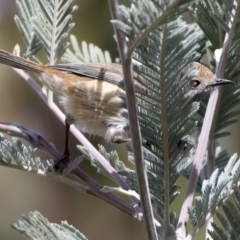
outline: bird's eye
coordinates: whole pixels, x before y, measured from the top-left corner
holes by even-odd
[[[199,86],[200,85],[200,81],[195,79],[196,80],[191,80],[190,83],[191,87],[195,88]]]

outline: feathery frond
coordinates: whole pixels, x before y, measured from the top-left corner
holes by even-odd
[[[70,35],[70,37],[71,45],[74,51],[74,53],[68,48],[64,54],[62,58],[63,63],[64,62],[74,63],[89,62],[103,62],[110,63],[112,62],[110,54],[108,51],[103,51],[98,47],[93,44],[92,43],[88,44],[84,41],[83,40],[80,47],[75,36],[74,35]]]
[[[240,195],[239,191],[235,191],[233,195],[234,203],[232,199],[227,200],[224,204],[223,203],[222,209],[224,213],[217,212],[216,215],[221,224],[221,226],[219,226],[215,223],[212,224],[214,231],[208,231],[213,240],[223,240],[227,239],[228,240],[232,240],[239,239],[240,235],[239,220],[240,222],[240,204],[239,206],[240,200]]]
[[[44,0],[38,0],[39,5],[40,9],[39,13],[33,19],[34,26],[33,24],[34,31],[39,39],[48,57],[53,56],[51,64],[54,64],[55,61],[61,57],[66,50],[69,45],[70,44],[66,42],[66,38],[69,32],[73,27],[75,25],[72,21],[72,16],[76,11],[78,6],[74,5],[74,0],[60,1],[56,3],[54,0],[50,1]]]
[[[192,0],[188,0],[174,1],[175,0],[164,1],[148,0],[150,1],[140,0],[131,0],[131,7],[129,8],[123,5],[120,6],[120,11],[124,19],[124,22],[117,20],[111,20],[129,39],[136,39],[144,32],[150,33],[158,26],[162,25],[175,20],[184,12],[187,10]]]
[[[15,21],[23,37],[28,48],[27,47],[26,57],[33,57],[36,61],[37,59],[34,55],[43,47],[49,59],[51,54],[53,55],[52,64],[58,59],[59,59],[66,50],[69,45],[66,41],[68,34],[74,25],[72,22],[72,17],[77,8],[74,4],[74,0],[60,1],[56,4],[54,0],[49,1],[45,0],[36,0],[30,1],[22,0],[18,0],[17,4],[19,16],[15,16]]]
[[[61,239],[70,240],[87,240],[87,238],[74,227],[73,226],[68,224],[67,221],[63,221],[62,220],[61,225],[53,223],[50,223],[46,218],[42,216],[39,212],[35,211],[36,212],[30,212],[28,216],[22,216],[18,221],[18,223],[12,224],[12,227],[20,233],[25,238],[31,240],[39,239],[40,240],[48,239],[57,240]]]
[[[86,188],[84,187],[88,184],[85,182],[79,181],[71,181],[71,174],[69,174],[73,169],[78,164],[83,160],[82,156],[78,157],[64,169],[62,173],[55,168],[55,161],[51,159],[42,161],[39,157],[35,157],[34,152],[37,149],[34,149],[30,146],[26,146],[22,143],[20,139],[16,137],[12,137],[12,141],[10,141],[6,138],[5,138],[4,134],[0,133],[0,165],[7,167],[14,168],[20,170],[39,174],[39,175],[52,178],[56,180],[67,184],[73,187],[78,189],[79,191],[86,192]]]
[[[234,196],[234,189],[236,189],[236,184],[240,177],[240,170],[239,172],[240,167],[239,160],[237,160],[237,155],[235,154],[229,159],[228,163],[225,167],[221,172],[217,169],[213,172],[209,180],[205,180],[202,185],[202,195],[195,198],[194,206],[188,208],[189,213],[189,217],[192,224],[195,228],[195,230],[199,230],[198,226],[202,225],[205,221],[211,217],[228,197],[233,194]],[[219,232],[219,229],[215,228],[213,224],[214,229]],[[218,233],[214,232],[213,235]],[[216,214],[219,216],[219,213]]]
[[[27,50],[25,54],[26,57],[33,57],[33,55],[35,55],[41,50],[42,46],[33,29],[33,18],[38,14],[40,7],[37,0],[30,1],[26,0],[16,0],[16,4],[18,11],[19,16],[15,15],[14,19],[19,30],[24,40],[27,47]],[[33,59],[37,60],[37,57]]]
[[[146,91],[137,90],[138,109],[142,135],[145,141],[144,156],[150,184],[150,191],[154,199],[158,200],[159,209],[163,210],[164,206],[163,200],[164,191],[169,187],[170,197],[170,203],[176,198],[178,191],[175,183],[178,177],[181,173],[190,163],[191,159],[186,157],[191,146],[184,150],[179,149],[178,142],[195,127],[195,123],[189,120],[192,115],[198,110],[198,103],[191,103],[192,93],[184,93],[187,84],[192,75],[195,64],[189,64],[200,59],[202,54],[196,52],[201,48],[202,32],[198,29],[196,25],[189,25],[179,19],[167,24],[162,28],[157,29],[137,46],[133,56],[134,62],[135,80],[145,87]],[[169,178],[170,186],[164,185],[164,177],[165,173]],[[129,159],[132,163],[132,154],[130,148]],[[166,142],[169,144],[166,148]],[[167,161],[169,166],[165,165]]]
[[[49,167],[53,169],[53,161],[49,161],[41,162],[40,158],[35,158],[34,153],[35,149],[31,149],[33,148],[31,146],[27,147],[17,138],[12,138],[12,142],[5,138],[5,137],[1,132],[0,134],[0,165],[8,165],[13,167],[15,166],[21,169],[34,172],[41,174],[46,174],[46,171],[47,173]]]

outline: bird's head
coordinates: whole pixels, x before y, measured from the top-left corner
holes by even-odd
[[[195,102],[197,100],[203,96],[207,93],[208,93],[217,86],[225,85],[228,84],[232,84],[233,82],[229,80],[225,79],[217,78],[215,74],[213,74],[211,70],[205,66],[201,64],[197,63],[194,63],[194,67],[192,71],[192,75],[189,81],[189,85],[188,88],[195,91],[196,94],[194,98]]]

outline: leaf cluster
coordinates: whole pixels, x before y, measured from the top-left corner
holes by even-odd
[[[54,1],[43,0],[26,1],[28,0],[17,0],[16,3],[18,9],[19,15],[14,18],[20,32],[27,46],[26,57],[32,57],[36,60],[35,56],[42,47],[45,51],[49,59],[52,51],[53,53],[53,62],[59,59],[67,49],[69,45],[66,41],[69,32],[73,27],[75,25],[72,21],[72,16],[76,11],[78,6],[74,5],[74,0],[60,1],[56,5]]]
[[[69,225],[66,221],[62,221],[61,224],[62,225],[51,223],[38,212],[36,210],[35,212],[31,212],[30,211],[29,216],[22,216],[18,221],[18,223],[12,224],[12,227],[22,234],[25,238],[26,239],[33,240],[37,239],[42,240],[49,239],[56,240],[60,239],[77,240],[87,240],[87,238],[75,228],[71,225]]]

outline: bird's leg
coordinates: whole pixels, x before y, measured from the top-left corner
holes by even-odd
[[[57,168],[67,160],[68,160],[70,155],[69,148],[69,139],[70,127],[71,125],[74,121],[74,119],[70,116],[68,114],[65,120],[65,146],[63,154],[61,158],[55,163],[55,167]]]
[[[69,135],[71,122],[70,124],[67,117],[65,120],[65,146],[63,155],[67,157],[69,157],[70,154],[69,149]]]

